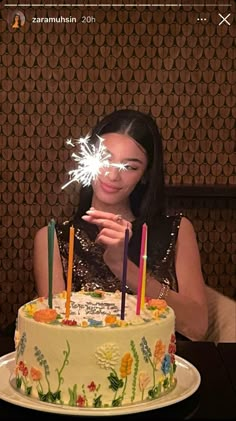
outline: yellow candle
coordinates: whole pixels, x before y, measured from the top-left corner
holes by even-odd
[[[146,275],[147,257],[147,229],[146,227],[145,236],[145,244],[144,248],[143,263],[142,281],[142,285],[141,302],[141,309],[145,308],[144,307],[145,302],[146,288]]]
[[[72,279],[73,260],[74,248],[74,227],[72,226],[70,227],[69,242],[69,250],[68,263],[67,282],[67,290],[66,309],[66,318],[68,319],[70,315],[70,303],[71,299]]]

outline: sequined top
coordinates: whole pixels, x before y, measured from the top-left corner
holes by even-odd
[[[104,247],[94,242],[99,231],[96,226],[81,219],[73,222],[75,230],[73,271],[72,276],[72,291],[101,289],[108,291],[121,290],[121,281],[115,277],[103,260]],[[179,214],[174,216],[166,216],[162,218],[156,226],[148,227],[147,262],[147,273],[161,282],[166,278],[169,280],[171,289],[178,292],[178,284],[175,269],[175,247],[182,215]],[[68,262],[69,240],[69,231],[72,221],[67,221],[62,224],[56,224],[56,230],[63,269],[65,283],[66,285]],[[139,267],[139,260],[142,226],[141,222],[135,221],[132,224],[133,233],[129,243],[128,252],[128,258]],[[127,292],[132,293],[132,292],[127,286]]]

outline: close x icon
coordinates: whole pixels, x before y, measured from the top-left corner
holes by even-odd
[[[220,16],[221,20],[218,25],[220,26],[221,25],[224,23],[225,23],[230,26],[231,24],[228,20],[229,16],[230,18],[231,13],[229,13],[226,17],[222,16],[219,12],[218,15]]]

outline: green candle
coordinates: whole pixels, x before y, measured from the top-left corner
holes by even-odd
[[[52,218],[51,220],[48,224],[48,304],[49,308],[52,308],[52,291],[53,273],[53,264],[54,244],[54,236],[55,222]]]

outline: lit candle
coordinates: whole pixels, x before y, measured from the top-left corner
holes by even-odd
[[[53,270],[53,265],[54,245],[54,237],[55,221],[52,219],[48,224],[48,304],[49,308],[52,308],[52,296]]]
[[[141,306],[142,292],[144,270],[145,251],[147,238],[147,225],[145,222],[142,227],[141,246],[140,252],[139,269],[138,286],[137,299],[136,314],[139,315]]]
[[[125,302],[126,292],[127,272],[127,268],[128,252],[129,234],[129,230],[130,229],[126,228],[125,233],[124,247],[123,264],[122,282],[121,289],[121,320],[124,320],[125,314]]]
[[[147,257],[147,233],[148,229],[146,227],[145,236],[145,249],[143,257],[143,266],[142,281],[142,285],[141,302],[141,309],[145,308],[144,307],[145,302],[146,288],[146,275]]]
[[[69,250],[68,263],[67,282],[67,290],[66,309],[66,318],[68,319],[70,315],[70,303],[71,299],[72,281],[73,262],[74,246],[74,227],[72,226],[70,227],[69,238]]]

